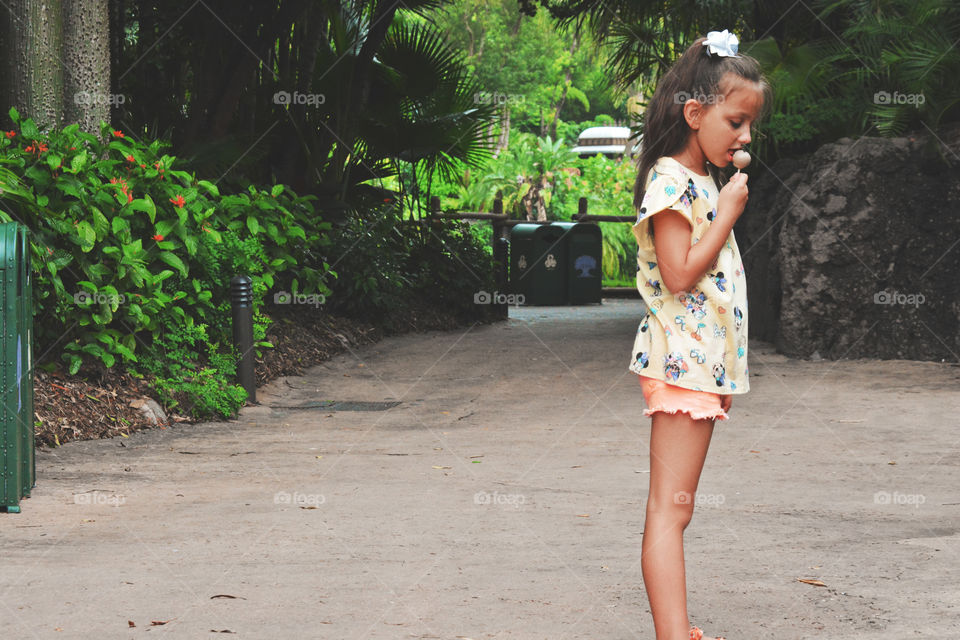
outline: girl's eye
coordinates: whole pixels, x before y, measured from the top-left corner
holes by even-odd
[[[742,124],[742,122],[738,122],[730,121],[730,123],[733,127],[734,128],[739,128]]]

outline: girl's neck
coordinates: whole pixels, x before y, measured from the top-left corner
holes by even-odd
[[[671,157],[687,169],[696,174],[702,177],[709,177],[709,172],[706,166],[706,162],[702,157],[698,160],[691,159],[688,150],[684,150],[684,151]]]

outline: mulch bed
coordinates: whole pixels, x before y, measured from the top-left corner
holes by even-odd
[[[156,398],[148,381],[137,378],[122,370],[110,369],[93,364],[84,366],[77,375],[71,376],[61,372],[36,371],[34,385],[35,425],[37,447],[56,447],[67,441],[128,436],[132,432],[149,428],[166,428],[171,423],[198,421],[193,416],[168,411],[168,425],[156,425],[136,407],[146,398]],[[261,357],[256,361],[255,376],[258,387],[280,376],[300,375],[307,369],[349,349],[375,342],[387,335],[458,328],[473,323],[444,312],[435,306],[423,304],[381,319],[377,325],[333,315],[311,308],[273,307],[267,310],[273,322],[265,337],[275,348],[261,349]]]

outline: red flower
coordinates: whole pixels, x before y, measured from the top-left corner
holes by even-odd
[[[185,201],[182,195],[178,195],[176,199],[171,198],[169,201],[179,208],[183,207],[185,203]]]
[[[10,130],[10,131],[5,132],[5,134],[8,139],[16,136],[16,132],[14,130]]]
[[[39,142],[38,147],[40,153],[45,152],[49,149],[45,143],[40,143]]]
[[[130,155],[129,154],[126,158],[126,161],[134,164],[135,160],[134,156]]]
[[[152,239],[158,242],[163,240],[165,236],[157,234],[152,237]]]
[[[25,151],[31,153],[33,152],[34,148],[32,145],[28,145],[30,146],[25,147]]]
[[[113,130],[112,132],[114,137],[124,138],[125,137],[122,131],[117,130]]]

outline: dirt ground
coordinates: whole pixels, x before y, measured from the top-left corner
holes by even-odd
[[[637,378],[626,370],[642,304],[634,300],[605,300],[602,306],[511,309],[510,321],[455,331],[397,336],[347,351],[297,377],[274,379],[236,421],[177,425],[105,440],[76,442],[38,454],[38,484],[19,514],[0,514],[0,638],[191,638],[458,639],[654,639],[639,565],[647,481],[649,427]],[[697,495],[697,509],[685,537],[690,619],[709,634],[744,639],[944,638],[960,633],[960,369],[957,365],[900,361],[797,361],[780,356],[764,343],[750,343],[751,392],[734,400],[731,420],[717,424]]]

